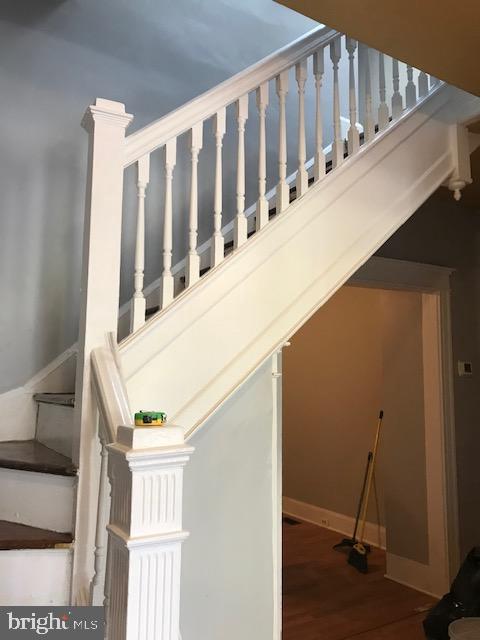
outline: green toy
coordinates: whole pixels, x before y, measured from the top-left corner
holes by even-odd
[[[153,427],[160,426],[164,425],[167,419],[167,415],[163,412],[147,411],[140,411],[134,415],[135,425],[141,427]]]

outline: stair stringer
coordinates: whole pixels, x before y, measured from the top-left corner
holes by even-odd
[[[404,116],[369,145],[316,185],[227,259],[121,344],[120,352],[132,410],[162,409],[166,411],[170,421],[183,427],[190,436],[226,398],[297,330],[418,208],[446,179],[454,169],[450,132],[449,102],[456,90],[444,86]]]

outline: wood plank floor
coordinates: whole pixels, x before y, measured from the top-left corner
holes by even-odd
[[[374,548],[369,556],[369,574],[363,575],[347,564],[345,555],[332,550],[332,546],[340,540],[342,536],[326,529],[305,523],[292,525],[284,523],[283,564],[283,640],[425,640],[421,622],[425,616],[424,608],[434,605],[434,599],[384,578],[385,568],[385,553]]]

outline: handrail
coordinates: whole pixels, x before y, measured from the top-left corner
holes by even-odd
[[[109,347],[100,347],[92,350],[92,378],[98,406],[106,433],[105,434],[107,443],[115,443],[117,427],[121,425],[129,425],[132,421],[128,398],[124,381],[120,369],[117,356],[110,343]]]
[[[125,149],[124,166],[127,167],[172,139],[186,132],[195,124],[207,119],[242,96],[247,94],[314,52],[319,48],[325,46],[340,36],[338,32],[327,27],[319,26],[287,45],[254,64],[161,118],[127,137],[125,141]]]

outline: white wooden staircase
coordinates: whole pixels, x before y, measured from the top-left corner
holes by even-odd
[[[88,110],[84,121],[90,140],[81,310],[73,435],[73,460],[80,464],[71,601],[102,603],[105,580],[111,638],[177,640],[179,632],[179,578],[181,541],[186,537],[181,525],[182,469],[191,451],[184,441],[272,354],[394,233],[441,184],[448,184],[457,197],[469,179],[469,155],[472,143],[463,124],[480,111],[478,100],[366,47],[359,47],[356,41],[321,27],[161,119],[127,137],[125,132],[132,118],[119,103],[99,98]],[[131,300],[119,310],[122,217],[130,215],[132,168],[134,166],[136,237]],[[145,286],[146,242],[148,199],[157,189],[161,194],[160,218],[162,229],[155,243],[163,264],[157,278]],[[170,427],[146,432],[132,429],[132,411],[161,407],[169,416]],[[255,118],[256,195],[250,202],[246,194],[253,163],[248,162],[248,127]],[[187,215],[186,253],[174,261],[176,215]],[[214,143],[210,183],[201,183],[198,172],[208,135]],[[188,190],[187,214],[175,200],[174,177],[177,167]],[[42,442],[65,454],[62,430],[48,429]],[[225,210],[223,191],[234,182],[236,210]],[[270,115],[275,121],[276,156],[273,169],[268,122]],[[137,505],[156,501],[159,517],[146,518]],[[212,236],[201,245],[197,238],[207,216],[211,218]],[[229,123],[234,125],[235,150],[223,145]],[[111,510],[108,516],[107,447],[110,452]],[[147,557],[158,568],[154,577],[142,570]],[[294,149],[287,133],[293,127],[297,131]],[[105,525],[110,521],[108,563]],[[288,93],[296,95],[296,109],[287,100]],[[254,113],[248,97],[254,95],[256,105]],[[296,169],[289,175],[293,156]],[[99,456],[99,435],[104,456]]]

